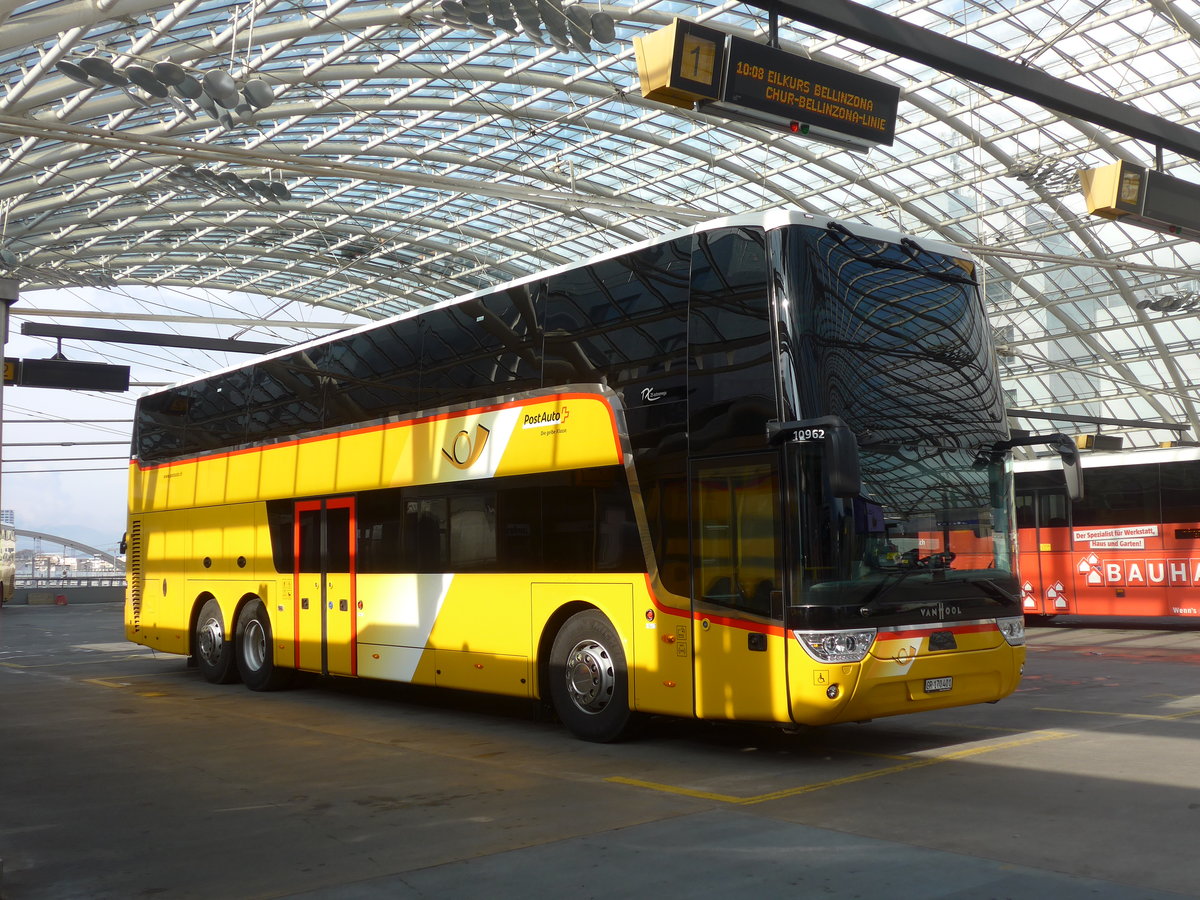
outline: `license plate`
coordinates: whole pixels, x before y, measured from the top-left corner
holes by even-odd
[[[949,676],[946,677],[932,678],[926,679],[924,683],[924,689],[926,693],[943,692],[952,690],[953,678]]]

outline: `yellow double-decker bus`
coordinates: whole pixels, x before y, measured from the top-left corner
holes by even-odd
[[[837,723],[1002,699],[1017,687],[1024,659],[1024,632],[1016,577],[1009,438],[990,334],[971,260],[954,248],[791,211],[719,221],[300,346],[148,395],[138,402],[131,465],[126,631],[133,642],[192,657],[206,680],[270,691],[299,671],[413,683],[541,699],[579,738],[612,741],[644,714],[789,724]]]

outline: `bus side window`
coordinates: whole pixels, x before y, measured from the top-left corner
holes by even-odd
[[[298,515],[299,538],[296,553],[298,564],[298,571],[306,573],[322,572],[321,533],[320,509],[303,510]]]
[[[1071,524],[1069,516],[1069,502],[1065,492],[1045,491],[1040,493],[1038,506],[1039,510],[1038,521],[1039,527],[1065,527]]]
[[[1084,469],[1085,497],[1074,507],[1074,524],[1078,527],[1119,526],[1138,525],[1161,522],[1157,466],[1132,466],[1126,467]]]
[[[1168,524],[1193,524],[1200,521],[1200,460],[1182,460],[1160,464],[1162,522]]]
[[[405,500],[402,530],[402,571],[421,573],[435,573],[447,571],[449,526],[448,505],[444,497]]]
[[[772,594],[782,589],[781,559],[781,528],[778,514],[779,478],[771,463],[739,463],[733,465],[717,463],[696,471],[693,484],[696,525],[694,532],[695,592],[704,603],[743,610],[762,616],[772,616]]]
[[[1032,528],[1036,526],[1035,502],[1035,495],[1031,492],[1018,492],[1015,499],[1017,528],[1021,529]]]

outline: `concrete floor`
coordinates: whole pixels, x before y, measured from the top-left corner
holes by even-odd
[[[301,688],[271,695],[206,684],[180,657],[159,656],[123,641],[119,603],[75,606],[11,606],[0,611],[0,893],[3,898],[177,898],[657,897],[988,898],[1144,898],[1200,896],[1200,765],[1200,632],[1151,624],[1070,622],[1031,630],[1027,677],[1019,693],[1000,704],[791,734],[764,728],[655,720],[638,740],[615,745],[580,743],[521,703],[379,684],[311,679]]]

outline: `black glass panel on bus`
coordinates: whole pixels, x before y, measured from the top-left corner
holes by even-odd
[[[789,302],[783,309],[790,342],[788,361],[795,371],[784,373],[784,383],[800,394],[793,403],[805,417],[839,415],[861,436],[869,432],[874,442],[925,443],[974,448],[1007,438],[1003,398],[995,365],[990,330],[971,271],[945,255],[924,250],[916,243],[901,245],[856,236],[840,226],[823,229],[803,227],[789,234]]]
[[[1073,526],[1077,528],[1155,524],[1160,522],[1158,467],[1149,465],[1083,469],[1084,483],[1084,498],[1073,505]]]
[[[679,241],[647,247],[636,252],[556,275],[548,281],[548,291],[543,382],[547,387],[575,383],[604,383],[620,393],[625,406],[683,397],[685,370],[685,331],[689,260],[685,242]]]
[[[263,361],[245,372],[252,375],[249,420],[249,430],[256,441],[290,437],[322,427],[323,419],[322,399],[324,391],[324,382],[314,368],[309,353],[303,351]]]
[[[247,405],[250,393],[250,373],[246,370],[237,370],[211,376],[191,387],[187,416],[187,444],[192,452],[225,449],[245,442],[247,429]]]
[[[692,259],[688,390],[691,452],[747,446],[761,447],[767,421],[776,417],[774,357],[770,325],[769,280],[763,231],[756,229],[725,229],[696,235]]]
[[[173,391],[148,396],[138,402],[133,433],[134,452],[143,463],[153,462],[157,460],[181,455],[185,452],[187,415],[189,399],[183,392]]]
[[[343,426],[373,419],[409,414],[419,409],[420,339],[416,319],[409,317],[366,331],[353,334],[315,349],[311,355],[314,368],[325,376],[330,387],[327,420],[329,427]]]
[[[533,309],[527,288],[522,287],[511,292],[468,301],[432,311],[422,316],[421,407],[427,410],[464,403],[471,403],[530,390],[539,387],[540,375],[538,337],[535,323],[528,321]]]

